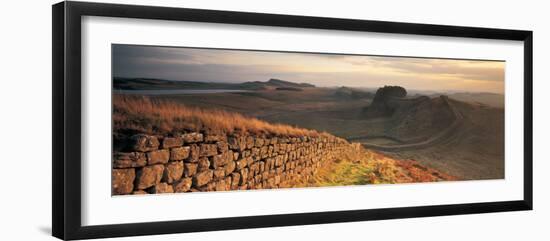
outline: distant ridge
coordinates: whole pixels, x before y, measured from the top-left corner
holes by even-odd
[[[273,85],[279,87],[314,87],[316,86],[308,83],[295,83],[278,79],[273,79],[273,78],[269,80],[268,80],[266,84],[269,85]]]
[[[373,98],[374,94],[371,92],[366,91],[359,89],[344,86],[337,88],[334,94],[337,97],[343,99],[358,99],[369,98]]]
[[[314,85],[307,83],[297,83],[273,78],[264,82],[258,81],[239,83],[226,83],[210,82],[166,80],[162,79],[146,78],[131,78],[115,77],[113,80],[113,89],[132,90],[149,90],[172,89],[225,89],[248,90],[277,89],[314,88]]]

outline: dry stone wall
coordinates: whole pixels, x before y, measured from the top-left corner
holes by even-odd
[[[332,160],[343,152],[360,146],[349,144],[346,140],[332,136],[272,137],[244,135],[229,135],[222,133],[201,133],[196,132],[173,136],[155,136],[140,134],[132,136],[127,142],[123,152],[117,152],[113,153],[112,174],[112,195],[169,193],[177,192],[219,191],[292,187],[294,182],[306,181],[314,175],[317,168],[324,162]]]

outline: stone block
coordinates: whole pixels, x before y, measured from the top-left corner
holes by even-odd
[[[170,151],[170,160],[174,161],[175,160],[183,160],[188,158],[190,153],[190,147],[188,146],[183,146],[185,147],[180,147],[172,148]]]
[[[112,169],[112,195],[118,195],[129,194],[133,192],[134,186],[135,173],[135,169],[131,168],[127,168],[129,169]]]
[[[260,149],[260,157],[263,158],[267,158],[268,156],[268,147],[266,146],[262,146]]]
[[[217,154],[217,145],[215,144],[200,144],[200,150],[199,155],[200,157],[207,156],[213,156]]]
[[[249,172],[253,174],[251,175],[256,175],[259,171],[259,165],[256,161],[256,163],[253,163],[249,165]]]
[[[259,138],[255,138],[254,142],[254,146],[257,147],[262,147],[264,144],[264,139],[257,137]]]
[[[202,190],[200,191],[215,191],[216,185],[216,183],[214,182],[212,182],[205,185],[206,186],[201,187]]]
[[[208,170],[196,174],[193,178],[193,185],[197,187],[199,187],[203,186],[207,184],[212,180],[213,176],[213,172],[212,170]]]
[[[225,166],[224,168],[225,170],[226,175],[228,175],[233,172],[236,168],[236,163],[233,161],[229,161]]]
[[[215,180],[219,180],[225,177],[225,169],[223,168],[218,168],[213,171],[213,175]]]
[[[254,145],[254,138],[250,136],[246,137],[246,148],[249,149],[253,147]]]
[[[151,151],[146,153],[147,157],[148,165],[161,164],[167,163],[170,157],[170,152],[167,150],[158,150],[154,151]]]
[[[269,173],[268,171],[264,171],[261,175],[261,176],[262,181],[264,181],[268,179],[269,177]]]
[[[274,158],[275,160],[275,166],[279,167],[283,165],[284,164],[283,162],[283,158],[279,156],[278,156]]]
[[[163,183],[158,183],[158,184],[154,186],[149,189],[149,192],[153,194],[169,193],[173,193],[174,191],[172,185],[170,185],[166,183],[162,182]]]
[[[262,181],[262,175],[256,175],[258,176],[254,176],[253,180],[257,183],[261,183]]]
[[[143,190],[135,190],[137,191],[133,191],[132,194],[135,195],[140,195],[149,194],[149,193]]]
[[[184,173],[185,177],[191,177],[195,175],[197,173],[198,165],[197,163],[185,163],[184,166]]]
[[[183,139],[184,143],[192,143],[203,142],[203,134],[195,132],[191,133],[187,133],[182,135],[181,138]]]
[[[232,150],[237,150],[242,151],[246,149],[246,138],[241,136],[232,136],[228,138],[228,142],[229,146]]]
[[[158,149],[158,148],[160,144],[157,137],[143,134],[138,134],[130,137],[129,146],[128,146],[131,150],[136,151],[145,152],[154,150]]]
[[[239,185],[240,179],[241,177],[239,173],[231,173],[231,178],[232,182],[231,185],[231,189],[236,190]]]
[[[275,185],[279,185],[281,182],[281,176],[280,175],[276,175],[274,178],[274,183]]]
[[[207,142],[213,143],[214,142],[225,141],[223,142],[227,141],[227,136],[225,134],[221,133],[207,133],[204,138],[204,141]]]
[[[210,161],[208,157],[200,157],[198,163],[198,171],[200,172],[206,170],[208,170],[210,166]]]
[[[178,161],[174,162],[171,162],[165,165],[165,168],[163,177],[163,181],[170,184],[178,180],[182,177],[184,169],[184,166],[182,161]]]
[[[226,191],[226,185],[225,180],[222,179],[222,180],[217,181],[215,184],[215,191]]]
[[[248,161],[247,158],[243,158],[239,160],[236,163],[236,170],[238,171],[243,169],[248,165]]]
[[[229,146],[227,142],[223,141],[219,141],[216,143],[218,150],[219,153],[224,153],[228,151],[229,150]]]
[[[266,188],[276,188],[275,179],[274,177],[270,177],[272,178],[268,178],[266,182]]]
[[[187,159],[185,159],[185,162],[194,163],[198,162],[198,161],[200,157],[200,147],[197,145],[193,144],[189,146],[190,150],[189,155]]]
[[[190,191],[192,184],[192,178],[183,178],[180,180],[175,182],[173,185],[174,192],[186,192]]]
[[[180,137],[166,137],[162,139],[162,145],[161,145],[163,149],[173,148],[175,147],[179,147],[183,145],[183,139]]]
[[[216,155],[212,157],[212,163],[211,161],[212,166],[214,169],[217,168],[224,166],[233,160],[233,155],[232,151],[230,151],[228,152]]]
[[[224,180],[225,182],[225,190],[231,190],[232,178],[231,176],[226,176]]]
[[[248,175],[248,170],[249,169],[245,168],[241,170],[240,171],[239,173],[241,177],[239,184],[242,185],[246,184],[247,183]]]
[[[147,159],[144,153],[138,152],[119,152],[114,154],[113,161],[113,168],[123,168],[140,167],[145,166],[147,163]]]
[[[135,181],[136,189],[142,190],[150,187],[157,184],[161,181],[163,175],[164,169],[164,165],[158,164],[157,165],[147,166],[137,170],[136,177],[136,183]]]
[[[249,155],[254,156],[260,156],[260,148],[253,148],[250,150],[251,154]]]

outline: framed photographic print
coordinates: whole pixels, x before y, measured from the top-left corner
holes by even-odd
[[[53,235],[62,240],[297,225],[508,211],[532,210],[532,31],[527,31],[238,12],[78,2],[60,2],[53,7]]]

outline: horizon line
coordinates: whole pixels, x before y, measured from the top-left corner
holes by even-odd
[[[185,80],[168,79],[164,78],[146,77],[131,77],[113,76],[112,79],[120,78],[131,79],[146,79],[167,81],[180,82],[187,82],[206,83],[238,85],[238,84],[259,82],[261,83],[265,83],[273,79],[299,84],[307,84],[315,86],[309,88],[340,88],[344,87],[351,88],[358,88],[377,89],[381,88],[385,86],[399,86],[404,88],[409,91],[422,92],[432,92],[437,93],[441,92],[445,93],[449,92],[456,93],[477,93],[482,94],[480,93],[494,94],[505,95],[504,91],[503,93],[499,92],[481,91],[457,90],[445,89],[447,90],[434,90],[422,89],[408,88],[404,86],[398,85],[387,85],[375,87],[369,86],[357,86],[341,85],[319,86],[312,84],[308,82],[295,82],[283,79],[275,78],[270,78],[265,81],[261,81],[257,80],[255,81],[233,82],[225,82],[207,81]]]

